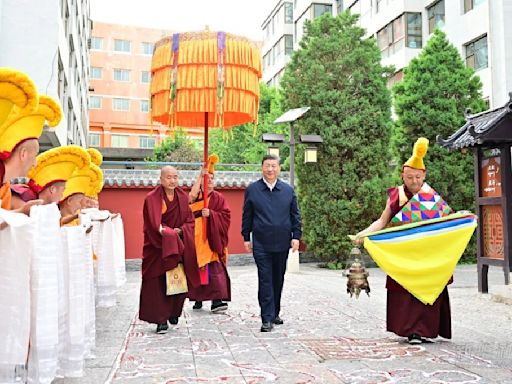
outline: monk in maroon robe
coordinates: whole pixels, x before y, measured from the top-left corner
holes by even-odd
[[[178,176],[177,171],[174,167],[166,166],[161,169],[161,185],[157,187],[146,196],[143,212],[144,228],[144,240],[142,270],[142,281],[140,299],[139,318],[144,321],[157,324],[157,333],[164,333],[168,330],[167,321],[176,325],[181,314],[187,293],[166,296],[166,272],[176,268],[180,262],[183,265],[189,289],[199,285],[199,273],[197,265],[194,243],[194,218],[188,204],[188,194],[178,187]]]
[[[387,330],[401,336],[407,337],[413,335],[417,335],[421,337],[432,338],[439,336],[449,339],[451,338],[451,315],[448,291],[446,287],[437,299],[432,305],[425,305],[417,299],[394,280],[387,275],[386,287],[388,291],[387,298]],[[405,204],[400,205],[398,187],[390,188],[388,192],[389,199],[388,202],[391,209],[391,217],[395,216],[408,201],[415,195],[409,191],[405,184],[404,189],[407,199]],[[410,173],[405,167],[403,173]],[[452,283],[454,279],[450,278],[448,284]]]
[[[400,336],[407,337],[410,344],[419,344],[427,340],[423,338],[434,338],[438,336],[451,339],[451,316],[448,292],[446,286],[433,305],[423,304],[388,275],[386,284],[387,292],[387,330]],[[379,218],[367,228],[357,234],[357,238],[361,238],[370,233],[385,228],[390,221],[415,194],[419,192],[423,185],[426,175],[426,171],[422,158],[426,154],[426,150],[418,157],[415,146],[415,153],[402,167],[402,179],[404,183],[403,187],[396,187],[388,189],[388,198],[386,207]],[[356,242],[361,243],[361,239]],[[448,283],[452,282],[452,277]]]
[[[227,259],[228,232],[230,224],[230,210],[223,195],[214,190],[214,176],[213,165],[202,171],[191,190],[190,195],[191,208],[194,214],[196,222],[195,227],[195,238],[197,261],[200,268],[201,283],[199,287],[189,290],[188,299],[196,301],[193,309],[201,309],[203,301],[212,301],[211,311],[215,313],[227,310],[227,301],[231,301],[231,286],[226,264]],[[208,188],[209,192],[208,199],[208,208],[204,208],[202,182],[204,174],[208,174],[209,178]],[[203,237],[203,228],[202,221],[205,217],[207,221],[207,238]]]

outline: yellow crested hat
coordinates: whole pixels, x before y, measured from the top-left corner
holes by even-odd
[[[100,167],[92,163],[91,162],[90,168],[92,172],[91,174],[91,178],[89,186],[85,194],[88,197],[95,199],[97,199],[98,194],[102,190],[104,182],[103,172]]]
[[[7,159],[18,144],[29,139],[37,139],[41,136],[44,124],[46,120],[51,128],[55,126],[61,121],[62,113],[60,106],[52,98],[42,95],[39,98],[39,102],[35,110],[31,111],[25,108],[21,109],[14,107],[14,109],[9,117],[0,128],[0,159]]]
[[[219,162],[219,158],[218,155],[214,154],[213,154],[208,157],[207,165],[208,167],[208,173],[212,174],[213,176],[214,172],[214,169],[215,165]]]
[[[88,192],[91,182],[97,179],[97,176],[94,170],[90,169],[94,164],[90,164],[82,168],[76,169],[68,180],[67,179],[65,190],[64,189],[62,200],[64,200],[70,196],[77,193],[81,193],[85,195]]]
[[[29,112],[33,112],[38,103],[38,94],[36,86],[30,78],[24,73],[12,68],[4,67],[0,67],[0,128],[9,117],[14,109],[23,109]]]
[[[74,145],[69,145],[60,147],[53,148],[37,156],[36,161],[36,165],[28,172],[29,184],[30,188],[36,193],[40,192],[52,183],[59,181],[67,181],[76,169],[89,166],[90,162],[90,156],[84,148]]]
[[[407,166],[408,167],[420,170],[424,170],[426,169],[424,164],[423,159],[427,152],[428,151],[429,141],[428,139],[422,137],[417,140],[414,145],[413,149],[413,153],[411,157],[404,163],[403,167]]]
[[[88,148],[87,151],[89,154],[91,158],[91,162],[99,167],[100,166],[101,166],[103,159],[103,157],[100,151],[94,148]]]

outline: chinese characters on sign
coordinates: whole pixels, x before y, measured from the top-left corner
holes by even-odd
[[[481,192],[480,196],[485,197],[500,197],[502,192],[501,191],[501,172],[500,157],[496,156],[487,159],[483,159],[481,163],[480,177],[481,181]]]

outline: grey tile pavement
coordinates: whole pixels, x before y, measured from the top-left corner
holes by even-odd
[[[128,271],[126,285],[118,292],[118,306],[107,309],[97,308],[97,339],[94,359],[87,360],[85,377],[76,379],[57,379],[53,383],[110,383],[114,384],[163,383],[427,383],[512,383],[512,306],[492,299],[492,292],[503,290],[503,273],[497,269],[490,269],[490,295],[478,294],[476,279],[476,266],[459,266],[454,274],[455,282],[449,288],[451,300],[453,339],[415,346],[405,343],[403,339],[385,331],[385,307],[386,303],[385,276],[379,269],[370,269],[371,296],[362,295],[359,299],[350,298],[345,292],[346,281],[341,272],[318,268],[313,264],[302,264],[300,273],[286,275],[282,304],[282,318],[286,322],[269,333],[261,333],[257,295],[256,267],[252,265],[230,267],[233,299],[226,314],[210,314],[208,302],[200,311],[192,311],[192,303],[187,302],[179,324],[171,327],[167,334],[156,336],[153,325],[137,320],[140,282],[140,271]]]

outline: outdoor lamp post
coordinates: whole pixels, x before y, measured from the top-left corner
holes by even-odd
[[[300,135],[300,142],[306,144],[307,144],[304,154],[305,155],[304,160],[305,163],[317,163],[317,146],[324,141],[319,135]]]
[[[294,189],[295,185],[294,183],[295,173],[295,143],[296,145],[295,138],[294,122],[302,117],[311,107],[303,107],[301,108],[291,109],[286,112],[274,121],[275,124],[282,123],[290,123],[290,133],[289,137],[290,155],[290,184]]]
[[[263,142],[271,143],[267,153],[270,154],[279,154],[279,150],[275,147],[277,143],[285,143],[290,145],[290,184],[294,189],[295,169],[295,147],[296,143],[295,138],[295,130],[294,123],[304,115],[311,107],[301,107],[303,108],[290,109],[274,121],[274,123],[290,123],[290,127],[289,142],[285,142],[283,135],[270,133],[263,134],[262,139]],[[322,138],[318,135],[301,135],[300,138],[299,143],[307,144],[307,147],[305,151],[305,162],[308,163],[316,162],[317,156],[317,145],[323,142]]]
[[[262,141],[270,144],[267,150],[267,154],[269,155],[273,155],[279,157],[279,148],[278,144],[281,144],[285,142],[284,137],[284,135],[280,134],[268,133],[264,133],[262,136]]]

